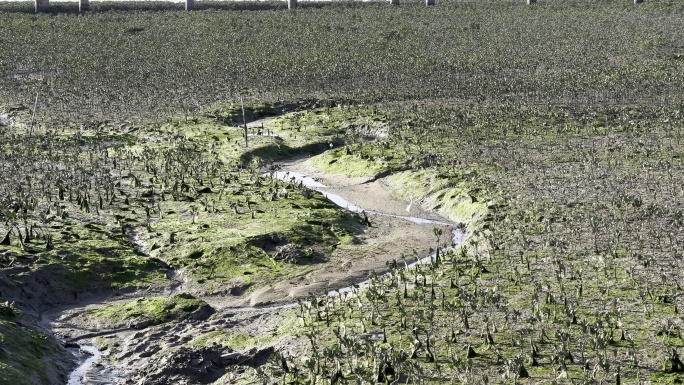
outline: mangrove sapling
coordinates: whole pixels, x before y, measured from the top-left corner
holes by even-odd
[[[487,321],[486,324],[485,331],[482,335],[484,342],[485,346],[490,346],[494,345],[494,340],[491,334],[489,325],[489,321]]]

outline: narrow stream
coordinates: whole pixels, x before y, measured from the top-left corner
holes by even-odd
[[[326,198],[340,207],[356,213],[364,212],[371,215],[392,217],[419,224],[449,226],[454,226],[455,223],[416,217],[395,215],[365,209],[351,203],[341,196],[326,191],[327,186],[310,177],[297,172],[277,171],[269,174],[275,178],[300,184],[324,194]],[[84,385],[84,376],[102,355],[93,345],[82,344],[79,349],[92,355],[85,360],[70,374],[68,385]],[[296,302],[267,307],[248,307],[226,308],[222,311],[226,313],[253,312],[268,312],[296,307],[299,303]],[[458,230],[452,230],[452,245],[440,250],[440,252],[448,251],[460,245],[463,241],[464,234]],[[406,266],[407,270],[414,268],[418,265],[429,263],[435,258],[436,252]],[[340,289],[330,291],[327,296],[338,296],[354,289],[351,285]],[[369,283],[368,279],[353,286],[363,290]],[[80,353],[80,360],[84,359],[84,354]]]
[[[312,178],[297,172],[287,171],[276,171],[271,174],[274,178],[286,181],[290,181],[296,183],[300,183],[304,186],[318,191],[323,194],[326,198],[340,207],[344,208],[352,212],[359,213],[363,212],[379,216],[383,216],[396,218],[409,221],[418,224],[431,224],[447,226],[454,226],[455,223],[416,217],[395,215],[362,208],[348,201],[340,195],[330,193],[325,190],[328,186],[325,185]]]
[[[325,195],[327,199],[339,206],[353,212],[360,213],[364,212],[373,215],[391,217],[409,221],[418,224],[450,226],[454,226],[455,223],[409,216],[403,216],[395,215],[364,209],[348,201],[340,195],[330,193],[325,190],[327,186],[310,177],[300,173],[289,171],[276,171],[271,174],[274,178],[295,183],[300,183],[304,186],[315,190]],[[226,313],[249,312],[267,312],[296,307],[300,303],[296,302],[281,305],[261,307],[246,307],[226,308],[222,311]],[[462,244],[464,235],[460,230],[453,229],[452,232],[452,245],[441,249],[440,252],[444,252],[452,250]],[[408,269],[414,269],[417,265],[430,263],[436,256],[436,252],[405,266]],[[349,286],[334,290],[328,292],[327,296],[338,296],[344,293],[352,291],[353,287]],[[354,286],[362,289],[368,286],[370,280],[364,280]]]

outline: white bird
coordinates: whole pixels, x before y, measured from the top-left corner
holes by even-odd
[[[410,197],[410,202],[406,208],[406,211],[410,213],[413,203],[413,199],[411,195]]]

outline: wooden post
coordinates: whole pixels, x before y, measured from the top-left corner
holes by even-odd
[[[79,0],[79,12],[86,12],[90,11],[90,7],[89,0]]]
[[[400,3],[400,1],[398,0],[389,0],[390,4],[393,5],[399,5]]]
[[[242,95],[240,98],[241,104],[242,113],[244,130],[245,147],[248,147],[248,126],[247,126],[245,110],[244,103]]]
[[[643,3],[643,0],[634,0],[634,4],[638,4]]]
[[[297,7],[297,0],[288,0],[288,9],[293,9]]]
[[[185,5],[185,10],[188,11],[194,10],[195,6],[195,1],[193,0],[186,0]]]
[[[43,12],[47,12],[49,9],[49,0],[35,0],[35,11],[38,13]]]
[[[437,0],[426,0],[426,6],[435,5],[435,1]]]
[[[532,5],[537,3],[537,0],[527,0],[527,5]]]

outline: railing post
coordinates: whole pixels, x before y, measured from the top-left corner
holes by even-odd
[[[38,13],[43,12],[47,12],[49,9],[49,0],[35,0],[35,11]]]
[[[297,7],[297,0],[288,0],[288,9],[293,9]]]
[[[79,0],[79,12],[86,12],[90,11],[90,5],[89,0]]]
[[[400,3],[400,1],[398,0],[389,0],[389,3],[392,5],[399,5]]]
[[[188,11],[194,10],[195,6],[195,1],[193,0],[186,0],[185,3],[185,10]]]
[[[532,5],[537,3],[537,0],[527,0],[527,5]]]
[[[638,4],[643,3],[643,0],[634,0],[634,4]]]
[[[435,5],[435,1],[437,0],[426,0],[426,4],[427,6],[434,5]]]

